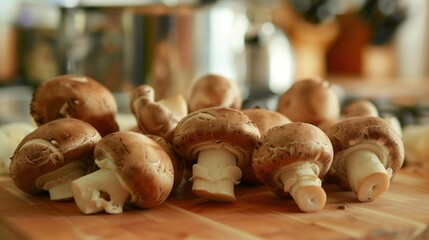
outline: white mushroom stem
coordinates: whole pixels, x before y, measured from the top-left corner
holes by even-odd
[[[68,164],[60,168],[48,173],[41,176],[36,179],[35,184],[37,187],[48,191],[50,195],[50,200],[65,200],[72,199],[73,195],[71,190],[70,183],[77,178],[82,177],[85,173],[82,168],[81,162],[77,161]]]
[[[349,154],[345,159],[345,166],[349,183],[352,190],[356,195],[360,201],[371,201],[389,189],[390,182],[390,178],[392,174],[392,169],[386,169],[374,152],[366,149],[357,149]]]
[[[289,192],[293,198],[300,209],[304,212],[316,212],[321,210],[325,206],[326,200],[326,194],[321,186],[322,182],[318,176],[320,170],[318,165],[314,163],[303,163],[305,164],[293,165],[283,169],[279,174],[279,180],[283,183],[285,192]]]
[[[73,181],[71,185],[75,202],[82,213],[86,214],[90,214],[105,211],[112,214],[118,214],[123,212],[123,206],[130,195],[130,192],[124,183],[120,180],[115,172],[116,168],[108,167],[114,164],[109,158],[96,162],[100,169],[92,173]]]
[[[236,166],[237,162],[236,156],[229,151],[219,148],[217,149],[203,150],[199,152],[198,163],[193,165],[193,177],[192,175],[193,184],[192,191],[197,195],[204,198],[220,201],[235,201],[234,185],[239,183],[239,180],[242,175],[241,169]]]

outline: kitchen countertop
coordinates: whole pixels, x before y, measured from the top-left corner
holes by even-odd
[[[301,213],[293,200],[278,198],[264,186],[253,186],[237,185],[236,190],[237,201],[232,203],[213,202],[199,198],[190,193],[190,184],[186,184],[174,192],[167,201],[158,207],[151,209],[126,208],[122,214],[113,215],[105,213],[85,215],[80,212],[73,201],[56,202],[49,200],[48,195],[34,196],[26,195],[16,188],[8,176],[0,176],[0,239],[429,239],[429,169],[413,167],[405,167],[395,176],[388,191],[372,202],[358,202],[352,192],[343,190],[330,183],[323,183],[328,196],[326,207],[321,212],[313,213]]]

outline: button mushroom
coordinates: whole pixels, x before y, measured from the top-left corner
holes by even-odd
[[[177,153],[184,158],[185,161],[197,162],[192,169],[192,178],[193,182],[192,191],[198,196],[214,200],[225,201],[235,201],[234,188],[234,184],[237,184],[242,175],[241,170],[249,165],[251,161],[251,153],[256,142],[260,136],[259,131],[255,125],[244,113],[239,110],[223,107],[212,107],[198,110],[189,114],[179,122],[174,132],[173,143]]]
[[[143,133],[148,134],[156,135],[160,136],[168,141],[171,141],[174,129],[179,121],[188,113],[186,100],[180,94],[170,98],[158,101],[155,101],[155,93],[152,87],[144,84],[135,88],[130,97],[130,107],[132,112],[136,118],[139,128]]]
[[[335,121],[339,118],[340,112],[340,101],[337,94],[328,81],[320,79],[315,79],[311,78],[297,81],[286,91],[281,95],[278,101],[276,110],[289,118],[292,122],[304,122],[318,125],[323,122]]]
[[[329,139],[324,132],[315,126],[307,123],[293,122],[271,128],[263,135],[253,151],[253,165],[256,176],[265,184],[271,187],[271,190],[277,195],[281,197],[292,196],[299,208],[305,212],[316,212],[321,210],[325,206],[326,200],[326,194],[322,187],[322,181],[327,173],[333,159],[333,148]]]
[[[379,115],[378,110],[375,104],[368,100],[364,99],[357,99],[345,105],[344,109],[343,110],[343,115],[345,118],[359,116],[367,116],[378,117]]]
[[[287,117],[275,111],[263,108],[257,108],[251,108],[242,110],[258,128],[261,135],[268,131],[271,128],[276,126],[285,124],[291,122]],[[242,170],[242,182],[249,184],[259,184],[261,183],[257,178],[254,173],[253,167],[251,163],[248,167]]]
[[[39,126],[50,121],[60,118],[76,118],[89,123],[97,129],[102,136],[118,131],[119,127],[115,119],[117,111],[117,104],[115,99],[111,92],[104,86],[95,80],[85,76],[79,75],[64,75],[55,77],[40,84],[34,92],[30,105],[30,111],[34,120]]]
[[[237,83],[222,76],[214,74],[207,74],[195,80],[195,81],[191,86],[187,99],[189,111],[190,112],[196,111],[203,108],[212,107],[227,107],[235,109],[240,109],[242,105],[242,99],[240,90]]]
[[[71,184],[75,201],[81,212],[85,214],[90,214],[105,211],[112,214],[118,214],[123,212],[123,206],[127,202],[141,208],[153,208],[163,203],[169,195],[172,189],[174,178],[173,167],[169,157],[159,144],[142,134],[129,131],[122,131],[110,134],[104,137],[99,141],[94,149],[95,162],[99,170],[75,180]]]
[[[351,117],[343,120],[333,126],[326,131],[334,147],[334,160],[331,168],[329,174],[336,182],[347,189],[351,189],[360,201],[372,201],[387,190],[390,185],[390,181],[399,168],[400,169],[404,160],[404,148],[402,140],[394,128],[381,118],[377,117]]]
[[[64,200],[72,198],[72,192],[70,186],[71,181],[86,174],[93,169],[94,165],[93,156],[93,150],[95,145],[101,138],[97,130],[89,124],[80,120],[71,118],[62,118],[47,123],[40,126],[21,140],[12,157],[10,167],[10,175],[15,185],[24,192],[31,194],[36,194],[49,191],[51,200]]]
[[[36,127],[32,124],[27,123],[23,122],[17,122],[11,123],[4,124],[0,126],[0,174],[9,174],[10,159],[14,152],[16,148],[25,136],[34,131]]]

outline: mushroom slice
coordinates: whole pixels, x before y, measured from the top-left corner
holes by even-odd
[[[94,149],[95,162],[100,169],[92,173],[75,180],[71,183],[74,198],[77,205],[81,212],[85,214],[90,214],[105,211],[112,214],[118,214],[123,212],[123,206],[127,201],[136,206],[142,208],[151,208],[159,205],[165,201],[169,195],[172,189],[174,178],[174,172],[171,160],[167,154],[159,144],[142,134],[129,131],[122,131],[103,137]]]
[[[292,122],[278,126],[272,128],[262,135],[260,140],[253,151],[253,165],[256,175],[260,181],[269,186],[276,195],[283,197],[291,195],[300,209],[304,212],[316,212],[321,210],[325,206],[326,200],[326,194],[322,187],[322,181],[327,173],[333,159],[333,149],[330,141],[324,132],[312,124],[296,122]]]
[[[179,121],[188,113],[186,101],[180,94],[167,99],[155,102],[155,93],[153,88],[148,85],[141,85],[134,89],[134,90],[130,97],[130,107],[132,112],[136,118],[139,127],[142,132],[148,134],[156,135],[160,136],[168,141],[171,141],[173,131]]]
[[[326,131],[333,145],[335,154],[333,163],[328,175],[335,179],[337,183],[346,188],[352,190],[360,201],[372,201],[389,189],[391,179],[404,162],[404,146],[401,138],[397,131],[383,119],[378,117],[352,117],[344,120],[334,125]]]
[[[97,130],[89,124],[80,120],[71,118],[62,118],[47,123],[40,126],[24,138],[17,147],[11,159],[10,171],[10,175],[16,186],[23,191],[30,194],[35,194],[49,191],[51,200],[66,200],[72,198],[72,193],[70,187],[70,182],[84,175],[92,170],[94,164],[92,155],[95,144],[102,138]]]
[[[187,161],[194,164],[192,168],[192,178],[193,184],[192,191],[197,195],[204,198],[221,201],[235,201],[234,185],[239,183],[241,176],[241,169],[246,168],[250,163],[251,157],[251,152],[256,142],[260,135],[259,131],[253,122],[242,112],[238,110],[224,107],[211,107],[198,110],[189,114],[179,122],[174,132],[173,143],[176,152]]]

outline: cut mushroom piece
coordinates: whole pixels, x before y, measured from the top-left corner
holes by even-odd
[[[112,214],[118,214],[123,212],[123,207],[127,202],[141,208],[153,208],[163,203],[169,195],[172,189],[174,178],[174,171],[170,158],[160,145],[146,136],[142,134],[129,131],[123,131],[110,134],[99,141],[94,149],[95,162],[100,169],[92,173],[75,180],[71,183],[74,199],[80,211],[85,214],[90,214],[105,211]]]
[[[321,186],[322,182],[330,167],[333,159],[333,148],[329,139],[323,131],[311,124],[299,122],[293,122],[271,128],[263,135],[253,151],[253,165],[256,175],[264,184],[268,185],[275,194],[281,197],[291,195],[302,212],[316,212],[321,210],[325,206],[326,200],[326,194]]]
[[[242,110],[258,128],[261,135],[268,131],[270,128],[281,125],[292,122],[292,121],[282,114],[278,112],[263,108],[251,108]],[[255,175],[252,163],[248,167],[242,170],[242,182],[248,184],[262,184],[259,180]]]
[[[102,136],[118,131],[119,127],[114,116],[117,114],[117,103],[112,93],[104,86],[95,80],[85,76],[79,75],[61,75],[53,78],[40,84],[34,92],[30,105],[30,111],[34,120],[39,126],[53,120],[60,118],[75,118],[89,123],[97,129]]]
[[[297,81],[286,91],[281,95],[278,101],[276,110],[289,118],[292,122],[304,122],[318,125],[324,122],[335,121],[340,117],[340,101],[337,94],[328,81],[320,79],[315,79],[311,78]]]
[[[24,192],[31,194],[36,194],[49,191],[51,200],[65,200],[73,198],[70,186],[70,182],[86,174],[94,169],[93,152],[94,146],[102,138],[97,130],[89,124],[80,120],[71,118],[62,118],[47,123],[40,126],[35,130],[26,136],[19,144],[11,159],[10,171],[10,175],[15,185]]]
[[[142,132],[146,134],[158,135],[170,142],[175,128],[178,122],[188,113],[187,108],[187,104],[183,96],[179,95],[156,102],[154,89],[148,85],[141,85],[136,87],[130,97],[130,107],[132,112],[136,118],[139,127]]]
[[[16,148],[25,136],[34,131],[36,127],[32,124],[27,123],[23,122],[16,122],[14,123],[10,123],[4,124],[0,126],[0,174],[8,174],[10,165],[11,158]]]
[[[193,112],[204,108],[213,107],[226,107],[236,109],[240,109],[242,106],[242,98],[240,90],[236,82],[219,75],[213,74],[207,74],[195,80],[190,89],[187,99],[188,104],[189,112]]]
[[[194,163],[192,170],[192,178],[193,182],[192,191],[197,195],[204,198],[221,201],[235,201],[234,185],[239,183],[242,174],[241,169],[246,168],[250,163],[252,150],[260,135],[259,131],[253,122],[242,112],[238,110],[224,107],[211,107],[192,112],[179,122],[175,130],[173,140],[173,144],[177,153],[187,161]]]
[[[391,178],[403,164],[404,160],[404,146],[401,138],[393,127],[389,125],[386,121],[378,117],[352,117],[344,120],[334,125],[326,131],[334,147],[334,161],[328,174],[340,185],[347,189],[351,189],[360,201],[372,201],[389,189]]]

